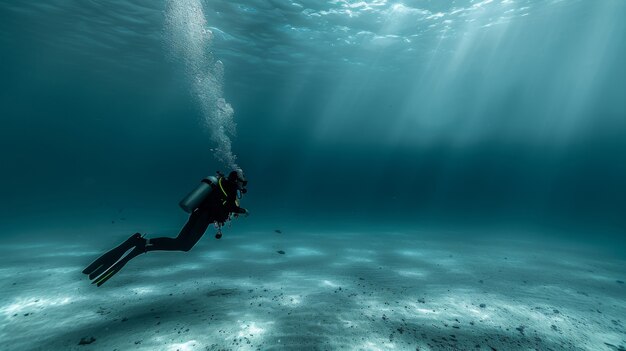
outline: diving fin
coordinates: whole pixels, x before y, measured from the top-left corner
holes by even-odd
[[[120,259],[111,266],[103,273],[96,279],[92,280],[92,284],[95,284],[99,287],[107,281],[113,276],[121,270],[131,259],[145,252],[145,245],[136,245],[127,255]]]
[[[135,233],[119,245],[102,255],[82,271],[82,273],[87,274],[91,280],[101,275],[105,271],[106,271],[112,266],[131,248],[139,246],[145,246],[145,242],[140,233]]]

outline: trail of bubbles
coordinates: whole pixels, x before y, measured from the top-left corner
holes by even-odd
[[[231,137],[236,134],[236,125],[233,118],[234,111],[230,104],[223,98],[223,65],[221,61],[214,59],[210,52],[210,47],[213,35],[208,28],[201,1],[197,0],[168,0],[166,12],[166,25],[167,41],[173,59],[182,61],[191,84],[192,91],[201,109],[204,127],[209,130],[211,139],[217,145],[214,149],[214,156],[231,169],[237,168],[236,157],[233,153]]]

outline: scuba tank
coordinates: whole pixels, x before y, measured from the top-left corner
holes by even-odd
[[[213,192],[213,187],[217,185],[218,181],[217,177],[213,176],[207,176],[206,178],[202,179],[201,183],[192,191],[184,198],[179,202],[180,207],[186,212],[191,213],[200,206],[200,204]]]

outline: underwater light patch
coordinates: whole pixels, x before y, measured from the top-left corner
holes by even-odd
[[[28,298],[22,298],[16,299],[16,301],[0,308],[0,312],[8,317],[18,313],[26,312],[36,308],[37,309],[41,309],[51,307],[66,305],[76,300],[66,296],[67,297],[51,298],[53,299],[32,297]]]
[[[190,351],[194,350],[196,345],[198,342],[195,340],[191,340],[184,343],[176,343],[169,346],[168,349],[170,351]]]

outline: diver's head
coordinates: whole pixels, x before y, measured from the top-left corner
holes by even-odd
[[[241,191],[242,193],[246,193],[247,190],[245,188],[247,185],[247,180],[245,177],[241,168],[237,168],[237,169],[230,172],[227,179],[237,185],[237,189]]]

